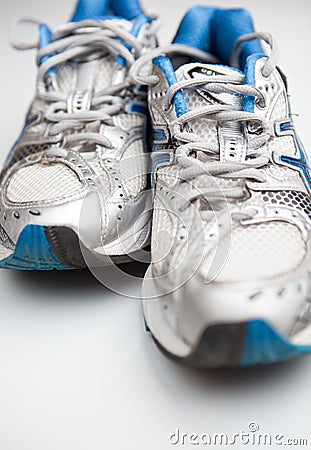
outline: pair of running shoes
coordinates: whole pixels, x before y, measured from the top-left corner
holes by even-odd
[[[245,9],[224,9],[199,6],[191,8],[184,17],[172,44],[158,48],[157,36],[158,20],[143,12],[137,0],[80,0],[70,22],[54,31],[45,24],[38,24],[37,60],[38,72],[35,98],[28,112],[24,129],[5,162],[1,175],[0,224],[0,267],[9,269],[40,270],[83,268],[140,259],[151,240],[151,262],[143,283],[144,313],[147,326],[161,350],[176,360],[201,367],[248,366],[282,361],[311,351],[310,277],[311,177],[306,154],[294,128],[289,104],[286,77],[277,66],[278,56],[276,44],[270,34],[255,32],[250,14]],[[23,50],[31,46],[15,43]],[[268,56],[261,45],[270,48]]]

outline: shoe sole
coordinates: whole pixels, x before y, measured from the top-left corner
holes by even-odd
[[[38,225],[28,225],[22,231],[15,246],[14,253],[0,262],[0,268],[20,270],[40,270],[44,271],[53,270],[68,270],[78,268],[85,268],[85,263],[81,251],[78,238],[74,232],[70,229],[65,227],[46,227]],[[66,239],[66,246],[63,244]]]
[[[186,365],[203,368],[242,367],[248,367],[271,364],[286,361],[297,357],[306,355],[311,353],[311,346],[307,346],[295,345],[275,331],[270,325],[263,321],[259,320],[250,321],[233,324],[225,324],[212,326],[205,330],[195,349],[186,357],[179,357],[167,351],[159,341],[153,336],[153,338],[159,348],[165,355],[174,360]]]
[[[29,225],[24,228],[19,237],[12,255],[0,261],[0,268],[28,271],[70,270],[77,269],[83,269],[87,267],[84,257],[89,254],[94,262],[94,255],[86,248],[81,244],[77,235],[73,230],[67,227],[61,227],[51,226],[47,227],[39,225]],[[125,263],[133,260],[130,255],[111,256],[108,261],[115,263]],[[107,265],[104,261],[105,257],[97,256],[96,266]]]

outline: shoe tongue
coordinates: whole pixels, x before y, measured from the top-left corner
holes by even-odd
[[[100,58],[94,58],[94,60],[76,63],[71,62],[58,66],[56,70],[58,77],[58,83],[61,91],[69,95],[68,104],[68,109],[74,112],[77,108],[83,109],[87,109],[92,96],[94,92],[99,92],[112,85],[117,84],[123,81],[125,76],[125,72],[117,62],[115,56],[107,55]],[[123,19],[110,19],[113,23],[130,32],[134,23]]]
[[[176,72],[177,79],[180,81],[188,79],[192,79],[206,77],[206,81],[208,82],[210,77],[220,77],[225,75],[230,76],[235,83],[244,84],[244,77],[243,73],[230,67],[212,64],[201,64],[195,63],[193,64],[187,64],[180,67]],[[189,91],[192,96],[186,95],[186,96],[190,101],[190,105],[188,104],[189,109],[193,109],[192,101],[199,101],[201,106],[220,104],[234,105],[238,109],[242,108],[242,97],[233,94],[223,93],[210,93],[201,89]]]
[[[193,119],[188,122],[193,132],[199,136],[202,140],[220,148],[220,161],[243,160],[245,152],[242,135],[241,123],[237,122],[227,122],[221,125],[207,115],[206,116]],[[190,79],[206,77],[206,81],[208,84],[209,78],[213,77],[215,83],[215,77],[231,76],[228,81],[237,84],[244,84],[244,77],[243,73],[235,69],[226,66],[211,64],[201,64],[200,63],[182,65],[176,72],[177,79],[180,81]],[[242,110],[243,104],[243,97],[235,94],[227,93],[211,93],[206,90],[200,88],[196,89],[189,89],[185,88],[183,92],[189,111],[212,105],[233,105],[235,110]],[[198,151],[197,158],[203,161],[208,161],[211,157],[206,153]],[[239,154],[233,154],[232,149],[232,143],[233,139],[239,149]]]

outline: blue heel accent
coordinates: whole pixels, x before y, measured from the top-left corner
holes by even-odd
[[[63,264],[54,254],[47,239],[44,228],[43,226],[33,225],[27,225],[20,235],[16,245],[14,254],[0,262],[0,268],[20,270],[70,270],[71,268]]]
[[[259,364],[267,364],[284,361],[306,354],[311,353],[311,346],[303,346],[295,345],[280,335],[269,326],[266,322],[259,320],[252,320],[247,325],[247,333],[243,355],[241,363],[242,366],[253,366]]]

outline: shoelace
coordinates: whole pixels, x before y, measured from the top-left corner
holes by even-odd
[[[245,197],[245,189],[241,186],[220,188],[214,177],[250,180],[264,183],[266,179],[264,173],[258,170],[269,162],[269,156],[264,154],[260,149],[270,138],[274,133],[273,124],[256,114],[237,110],[234,105],[211,105],[190,111],[184,114],[173,123],[171,129],[172,138],[177,142],[176,159],[183,169],[179,172],[182,180],[193,181],[198,177],[205,174],[210,176],[205,178],[205,186],[200,188],[200,195],[209,201],[219,201],[228,198],[237,200]],[[248,140],[248,152],[246,162],[219,162],[220,147],[207,142],[190,130],[189,121],[201,117],[207,117],[218,122],[247,122],[262,130],[260,136]],[[232,75],[200,77],[193,79],[180,81],[169,87],[163,99],[163,106],[167,111],[171,108],[176,93],[185,89],[199,89],[212,93],[224,93],[237,94],[243,96],[253,96],[258,103],[263,107],[265,106],[265,98],[263,93],[255,87],[240,84],[239,78]],[[130,73],[132,78],[137,84],[154,85],[159,82],[159,76],[146,74],[146,66],[150,68],[150,61],[157,56],[165,54],[179,53],[196,58],[204,62],[213,63],[219,62],[211,55],[183,45],[172,44],[142,56],[132,67]],[[262,71],[264,76],[268,77],[276,67],[278,56],[277,48],[271,35],[264,33],[253,33],[241,37],[236,42],[231,65],[236,68],[241,49],[241,45],[248,40],[263,39],[271,48],[271,54],[267,59]],[[186,195],[184,208],[199,197],[190,190]],[[208,163],[193,157],[193,152],[204,152],[210,157]],[[210,211],[202,211],[203,218],[210,218]]]
[[[50,128],[50,135],[55,136],[59,135],[60,142],[65,137],[65,145],[76,145],[91,141],[106,148],[113,148],[112,142],[106,137],[98,133],[86,132],[79,132],[87,123],[99,121],[109,125],[113,124],[112,117],[124,110],[124,91],[134,85],[127,79],[119,84],[110,87],[100,92],[94,93],[91,100],[90,109],[74,112],[67,112],[67,104],[68,96],[58,90],[46,90],[46,78],[49,71],[58,65],[79,58],[90,58],[105,54],[123,58],[128,68],[143,53],[145,42],[140,42],[129,32],[117,24],[110,21],[85,20],[77,23],[70,23],[56,30],[52,36],[51,43],[43,48],[38,50],[37,57],[38,72],[37,79],[39,88],[37,93],[39,98],[50,105],[44,115],[46,120],[54,123]],[[32,49],[38,47],[38,42],[24,44],[12,40],[13,47],[22,50]],[[144,36],[146,41],[153,35],[159,25],[157,21],[153,21],[146,30]],[[40,25],[38,21],[31,19],[20,19],[18,23],[28,23]],[[123,45],[126,41],[128,46]]]

